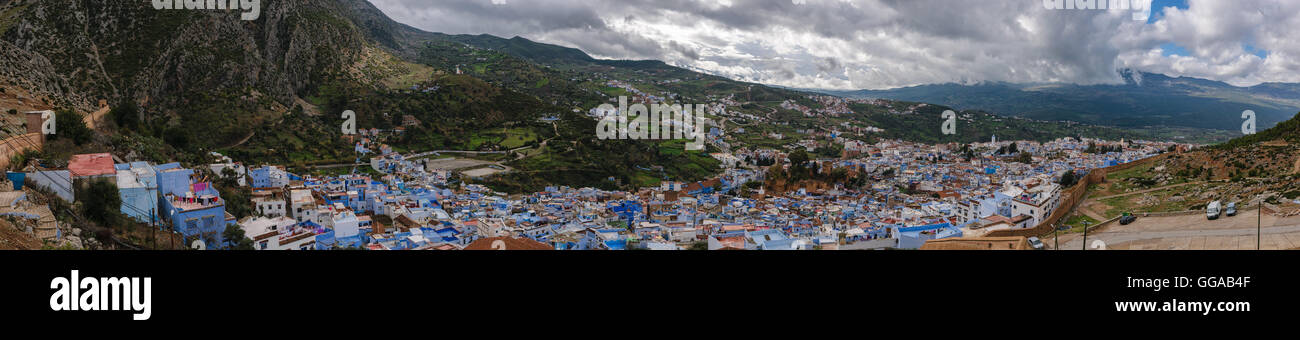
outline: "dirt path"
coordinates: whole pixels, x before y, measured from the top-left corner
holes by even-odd
[[[242,145],[252,138],[256,134],[256,130],[251,130],[249,134],[237,142],[232,145],[224,147],[225,148],[233,148]]]
[[[97,125],[96,122],[102,121],[102,118],[110,112],[111,108],[108,106],[104,106],[99,109],[84,116],[83,121],[86,125],[92,129],[97,129]]]
[[[1088,217],[1098,221],[1104,221],[1110,219],[1095,211],[1091,208],[1091,204],[1097,202],[1086,199],[1083,203],[1078,206],[1076,210],[1081,213]]]

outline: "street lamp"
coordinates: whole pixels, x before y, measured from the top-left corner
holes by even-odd
[[[1090,222],[1088,221],[1084,221],[1085,228],[1083,232],[1083,250],[1087,251],[1087,243],[1086,241],[1088,229]]]
[[[1052,224],[1054,235],[1054,246],[1053,250],[1059,250],[1059,228],[1056,224]]]

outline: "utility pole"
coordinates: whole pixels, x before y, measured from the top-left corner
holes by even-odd
[[[1083,250],[1087,251],[1087,241],[1086,243],[1087,233],[1090,222],[1086,221],[1084,221],[1085,228],[1083,232]]]
[[[1262,243],[1261,245],[1262,237],[1262,227],[1263,201],[1259,200],[1257,204],[1257,251],[1262,249]]]

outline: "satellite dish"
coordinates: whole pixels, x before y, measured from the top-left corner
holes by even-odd
[[[195,240],[191,245],[192,248],[198,250],[205,250],[206,246],[206,244],[201,240]]]
[[[507,250],[506,245],[504,241],[502,240],[494,240],[491,245],[492,250]]]

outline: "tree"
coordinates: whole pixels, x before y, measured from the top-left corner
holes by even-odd
[[[77,197],[81,198],[83,214],[89,219],[103,225],[112,225],[113,219],[121,208],[121,198],[117,187],[115,183],[105,180],[94,180],[89,185],[82,193],[77,194]]]
[[[1073,171],[1071,170],[1066,172],[1060,177],[1059,184],[1064,187],[1068,187],[1074,185],[1077,181]]]
[[[253,241],[247,238],[244,231],[241,227],[231,224],[233,225],[228,225],[222,235],[225,240],[228,247],[234,250],[254,250]]]
[[[92,136],[92,131],[85,125],[84,116],[71,110],[58,110],[55,115],[55,133],[47,137],[51,140],[57,140],[61,138],[67,138],[77,145],[81,145],[90,141]]]
[[[1026,164],[1032,164],[1032,155],[1026,152],[1020,152],[1016,158],[1016,161],[1019,162]]]
[[[800,167],[804,164],[809,160],[809,156],[803,149],[792,152],[788,157],[794,167]]]
[[[117,125],[122,128],[133,129],[138,127],[140,119],[138,109],[134,101],[129,99],[125,99],[111,110],[110,114]]]
[[[165,130],[163,138],[165,142],[171,145],[177,149],[185,149],[189,146],[190,140],[189,133],[180,127],[172,127]]]

